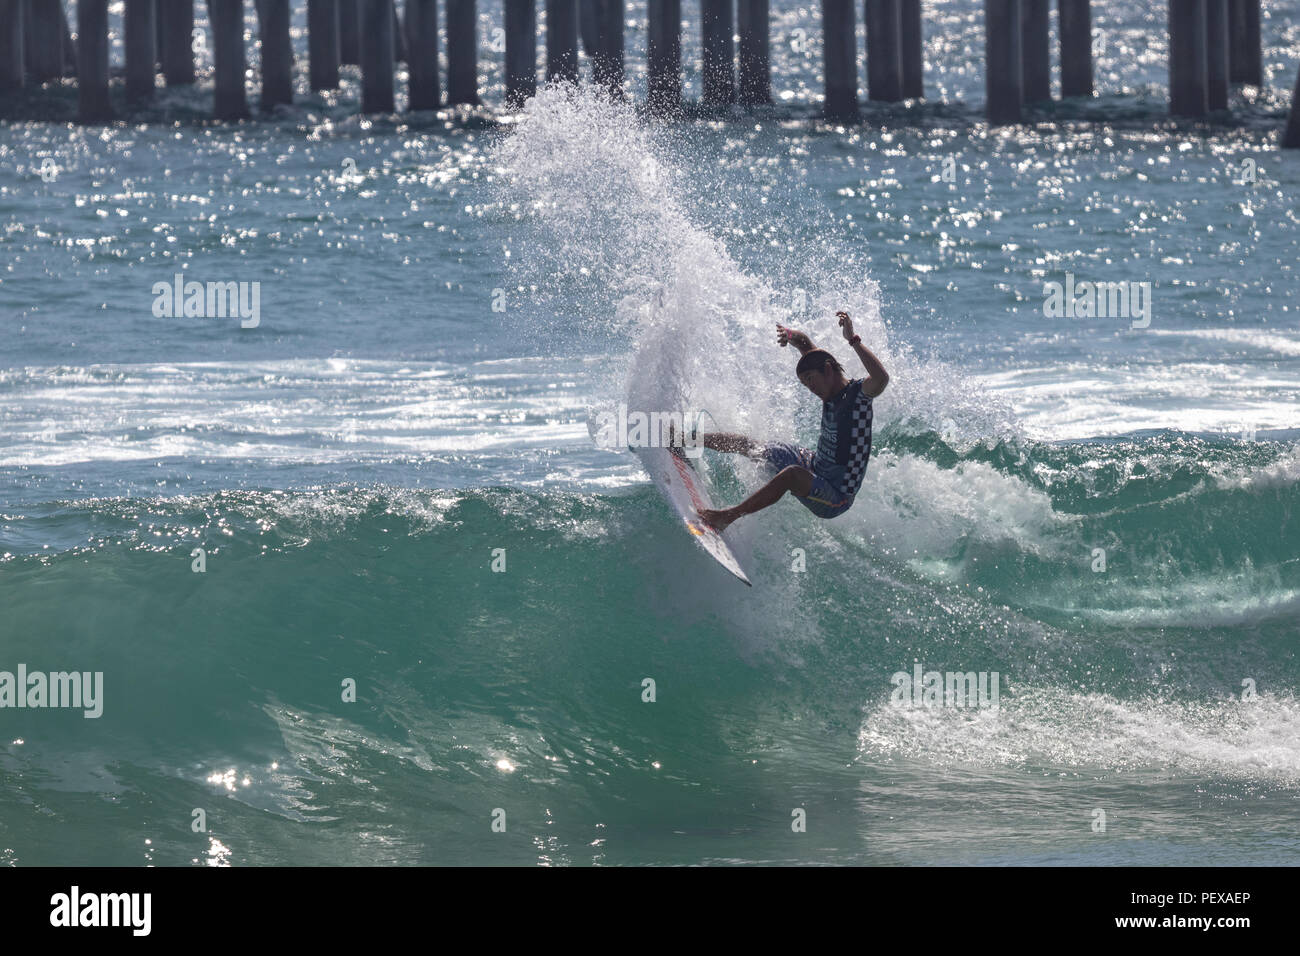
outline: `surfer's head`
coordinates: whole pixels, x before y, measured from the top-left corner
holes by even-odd
[[[810,349],[799,361],[796,368],[797,375],[801,382],[822,400],[827,401],[837,393],[844,385],[843,369],[833,355],[822,349]]]

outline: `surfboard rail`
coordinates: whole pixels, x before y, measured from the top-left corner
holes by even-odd
[[[656,486],[672,506],[678,517],[700,547],[730,573],[748,586],[753,586],[739,561],[718,530],[699,517],[698,510],[714,508],[708,491],[698,472],[685,456],[667,448],[641,447],[631,449],[640,459]]]

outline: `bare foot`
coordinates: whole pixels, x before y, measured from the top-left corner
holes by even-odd
[[[698,513],[709,525],[719,532],[724,531],[739,515],[734,514],[731,509],[700,509]]]

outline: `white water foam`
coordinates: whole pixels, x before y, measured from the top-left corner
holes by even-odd
[[[1199,702],[1151,700],[1122,701],[1108,695],[1026,685],[1016,687],[1014,696],[1003,695],[996,709],[971,710],[937,707],[905,707],[886,702],[870,710],[859,733],[860,754],[907,757],[944,764],[1190,776],[1209,776],[1265,782],[1290,788],[1300,787],[1300,704],[1291,696],[1260,695],[1252,701],[1224,700]]]

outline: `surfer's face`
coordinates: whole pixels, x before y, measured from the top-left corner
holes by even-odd
[[[832,393],[832,384],[831,379],[834,371],[828,368],[821,371],[810,370],[799,374],[799,379],[807,388],[824,401],[828,400]]]

